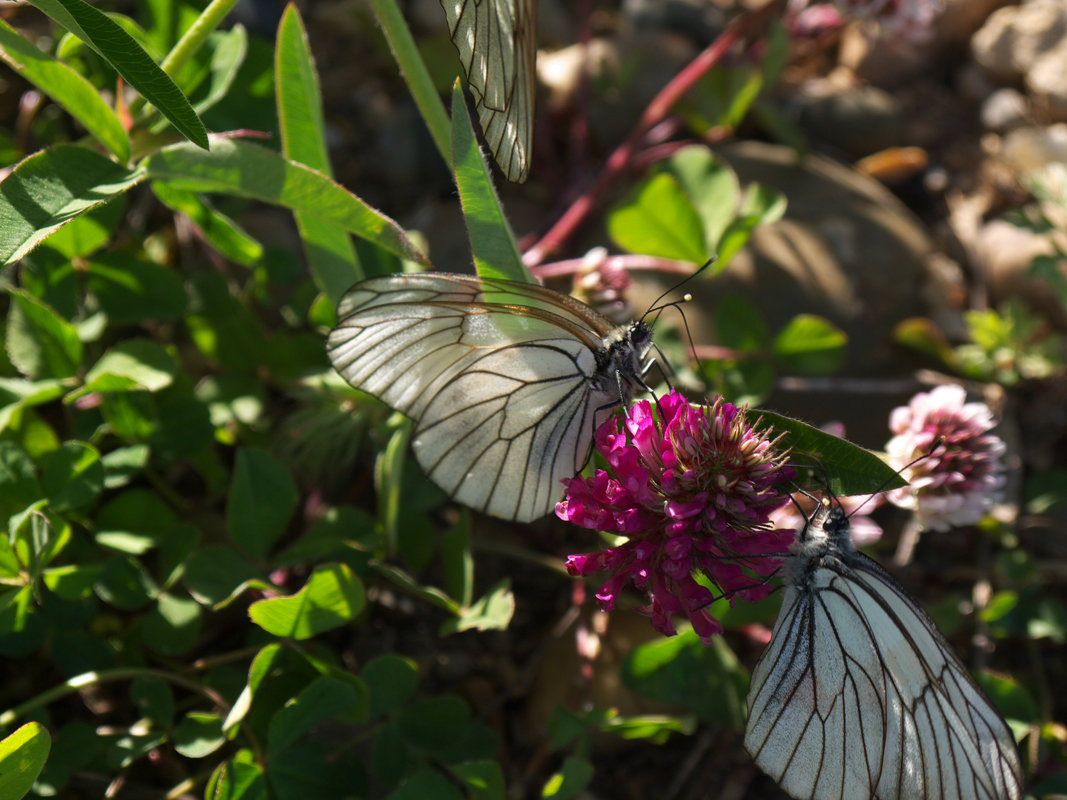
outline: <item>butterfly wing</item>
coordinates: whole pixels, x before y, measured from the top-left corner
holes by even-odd
[[[452,40],[458,51],[476,107],[484,136],[499,166],[511,182],[524,182],[528,176],[531,151],[535,84],[536,32],[536,0],[442,0]]]
[[[862,554],[852,553],[846,561],[830,559],[808,573],[802,585],[789,585],[771,640],[754,672],[748,697],[749,713],[744,745],[757,764],[795,798],[980,798],[1006,800],[1022,797],[1020,764],[1011,733],[927,615],[882,568]]]
[[[534,285],[435,273],[370,279],[355,286],[342,299],[339,310],[340,322],[328,337],[327,351],[333,365],[350,384],[380,399],[416,420],[413,448],[420,465],[433,480],[459,502],[502,518],[528,521],[548,513],[561,493],[560,481],[577,473],[587,458],[596,426],[620,400],[617,383],[599,379],[597,356],[601,332],[613,330],[610,322],[576,300]]]

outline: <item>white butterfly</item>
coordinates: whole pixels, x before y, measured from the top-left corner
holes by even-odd
[[[792,797],[842,800],[859,798],[1005,800],[1023,797],[1020,763],[1012,734],[928,616],[881,566],[852,547],[847,517],[838,504],[825,501],[797,539],[786,567],[788,584],[771,640],[755,669],[748,696],[749,716],[743,743],[755,762]]]
[[[351,385],[378,398],[416,421],[412,449],[427,475],[459,503],[502,518],[528,522],[549,512],[562,494],[561,480],[574,476],[587,461],[595,430],[619,404],[628,402],[650,363],[651,329],[641,321],[621,327],[571,297],[531,284],[442,273],[428,273],[371,278],[356,285],[343,296],[338,311],[340,321],[328,336],[327,352],[333,366]]]
[[[536,0],[442,0],[452,40],[458,51],[479,118],[485,139],[503,173],[511,182],[523,182],[527,178],[530,164],[535,90],[536,28]]]

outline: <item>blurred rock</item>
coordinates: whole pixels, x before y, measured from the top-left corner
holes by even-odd
[[[850,336],[848,373],[864,375],[877,374],[891,366],[906,369],[893,343],[892,328],[906,317],[934,313],[922,296],[928,280],[927,260],[934,247],[922,225],[893,194],[876,181],[827,158],[811,155],[799,159],[791,148],[755,142],[735,142],[715,149],[718,156],[735,170],[743,187],[754,181],[783,193],[789,202],[785,217],[774,224],[757,228],[747,247],[733,259],[724,273],[709,282],[698,281],[688,288],[697,300],[686,309],[697,341],[715,342],[708,318],[724,296],[739,296],[759,308],[771,331],[778,331],[798,313],[821,314],[842,328]],[[662,287],[646,287],[650,300],[675,279],[665,276]],[[635,297],[634,304],[639,307],[645,299]],[[938,292],[939,302],[944,302],[945,292]]]
[[[976,239],[974,253],[985,273],[994,304],[1011,297],[1018,297],[1060,330],[1067,329],[1067,316],[1045,281],[1027,274],[1034,257],[1055,255],[1055,249],[1050,239],[1031,230],[998,219],[985,223]]]
[[[707,42],[724,29],[732,17],[737,14],[736,10],[728,10],[706,0],[624,0],[621,9],[622,14],[637,30],[661,30],[684,35],[696,41]]]
[[[1012,0],[942,0],[942,9],[934,23],[934,42],[939,45],[959,46],[967,43],[982,26],[994,11],[1014,1]]]
[[[961,97],[971,102],[980,103],[997,88],[998,84],[993,81],[985,70],[973,61],[969,60],[955,72],[955,88]]]
[[[524,720],[530,731],[543,731],[559,708],[575,708],[587,703],[599,708],[613,708],[623,715],[664,713],[672,709],[629,690],[621,679],[620,668],[629,653],[637,646],[662,638],[650,625],[648,618],[630,610],[618,609],[609,615],[595,611],[587,629],[598,639],[595,655],[590,662],[584,662],[577,651],[574,636],[553,637],[549,642],[546,654],[539,662]],[[605,747],[617,746],[620,739],[613,737],[602,742]]]
[[[1050,50],[1040,55],[1026,74],[1026,85],[1040,108],[1046,112],[1048,119],[1055,121],[1067,121],[1067,35]]]
[[[695,46],[687,37],[651,31],[637,31],[595,39],[587,54],[582,46],[575,45],[549,53],[540,53],[537,67],[539,80],[549,88],[549,106],[555,111],[561,111],[574,104],[579,75],[583,67],[588,73],[589,95],[578,100],[586,105],[584,116],[596,141],[613,144],[628,133],[653,97],[698,53]]]
[[[619,66],[617,50],[606,39],[592,38],[587,44],[567,46],[551,52],[539,52],[536,67],[539,84],[545,88],[547,95],[547,107],[553,112],[565,108],[571,104],[586,71],[593,77],[618,72]]]
[[[861,80],[883,88],[893,88],[921,73],[929,67],[934,50],[926,43],[912,43],[881,38],[876,28],[863,24],[848,25],[842,32],[839,50],[839,63],[851,71]]]
[[[923,147],[929,150],[948,148],[958,148],[961,142],[971,138],[976,127],[976,107],[965,100],[951,87],[933,80],[917,80],[895,91],[895,95],[907,122],[904,144]]]
[[[1067,34],[1067,5],[1061,0],[1031,0],[1023,5],[1006,7],[994,12],[971,40],[972,52],[975,60],[997,80],[1008,83],[1020,80],[1029,72],[1040,56],[1052,50]]]
[[[1048,163],[1067,161],[1067,123],[1058,123],[1044,128],[1033,126],[1021,128],[1011,131],[1004,136],[1000,151],[1000,157],[1021,175],[1028,175]]]
[[[854,157],[860,157],[894,146],[907,144],[907,126],[906,119],[896,98],[884,90],[871,86],[858,86],[837,90],[826,81],[808,82],[797,99],[799,106],[798,122],[808,137],[819,144],[839,148]]]
[[[1020,127],[1028,122],[1029,114],[1029,109],[1026,97],[1016,90],[1011,88],[1001,88],[991,93],[982,105],[981,112],[981,120],[985,129],[1000,133]]]
[[[851,25],[842,32],[840,48],[840,64],[850,69],[861,79],[884,88],[891,88],[905,84],[925,73],[948,53],[966,43],[994,10],[1011,0],[940,0],[940,8],[931,14],[928,9],[933,3],[896,4],[899,10],[894,18],[888,18],[883,26],[864,24]]]

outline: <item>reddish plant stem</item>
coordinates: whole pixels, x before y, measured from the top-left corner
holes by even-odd
[[[716,345],[698,345],[690,349],[690,356],[699,361],[738,360],[745,360],[768,357],[768,353],[757,351],[744,351],[728,347]]]
[[[649,104],[636,125],[628,136],[609,156],[597,179],[591,187],[582,193],[545,235],[524,254],[523,259],[526,266],[535,266],[561,247],[591,212],[600,198],[631,161],[646,132],[664,119],[673,105],[695,82],[720,61],[735,44],[761,30],[770,20],[784,9],[787,0],[770,0],[765,5],[736,19],[724,32],[669,82]]]
[[[644,270],[676,274],[684,276],[692,273],[692,263],[654,256],[635,254],[637,255],[622,255],[606,256],[603,261],[598,263],[601,268],[608,270],[620,269],[630,271],[640,271]],[[546,279],[573,276],[581,272],[586,263],[585,257],[545,263],[531,268],[531,272],[540,279]]]
[[[590,43],[593,37],[591,22],[593,10],[592,0],[584,0],[578,5],[579,19],[578,41],[582,48],[583,55],[576,90],[576,103],[581,112],[573,117],[571,124],[571,140],[574,144],[570,155],[572,160],[570,167],[572,172],[578,171],[588,157],[589,141],[589,119],[588,114],[591,79],[590,54]]]

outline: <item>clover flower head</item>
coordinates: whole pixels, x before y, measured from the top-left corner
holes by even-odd
[[[902,471],[910,485],[888,492],[888,499],[897,506],[914,510],[923,527],[939,530],[978,522],[998,498],[1004,482],[1002,458],[1005,448],[1003,441],[990,431],[995,425],[992,413],[984,402],[966,402],[965,390],[957,385],[942,385],[929,392],[916,394],[907,405],[893,410],[889,425],[895,435],[886,445],[889,464]],[[929,455],[905,469],[906,465],[925,454]]]
[[[576,297],[597,310],[618,324],[624,324],[633,317],[633,310],[628,295],[632,283],[628,272],[602,247],[595,247],[585,254],[578,272],[575,277],[573,292]]]
[[[921,44],[929,41],[933,35],[935,22],[945,9],[945,0],[833,0],[829,3],[812,0],[790,0],[787,9],[787,20],[794,35],[808,35],[826,30],[833,30],[844,26],[850,18],[862,21],[875,28],[883,38],[905,45]]]
[[[567,482],[567,496],[556,507],[557,516],[581,526],[627,537],[622,544],[595,553],[570,556],[567,563],[571,574],[585,576],[602,570],[611,574],[596,595],[604,609],[611,609],[627,583],[647,595],[649,603],[640,609],[662,633],[674,634],[673,615],[685,613],[704,642],[723,629],[706,608],[718,596],[696,576],[703,575],[732,600],[759,600],[770,591],[766,579],[778,568],[796,530],[775,528],[770,515],[787,501],[792,470],[784,465],[785,453],[778,448],[778,441],[747,422],[745,411],[720,399],[709,406],[693,406],[681,395],[673,391],[655,404],[643,400],[633,405],[624,420],[614,416],[597,429],[596,444],[610,466],[589,478],[577,477]]]

